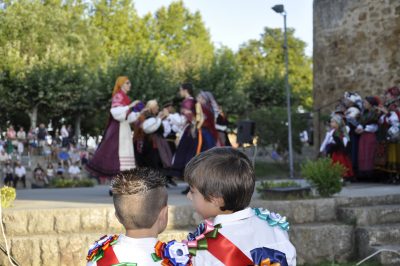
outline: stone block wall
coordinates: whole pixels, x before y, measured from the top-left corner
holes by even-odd
[[[313,18],[314,22],[313,60],[314,82],[313,86],[314,110],[326,105],[328,106],[321,109],[321,114],[328,114],[333,110],[338,99],[342,97],[345,91],[359,92],[362,96],[375,95],[381,95],[386,88],[400,84],[400,0],[314,0]],[[315,127],[315,144],[319,144],[324,132],[316,114],[314,123]]]

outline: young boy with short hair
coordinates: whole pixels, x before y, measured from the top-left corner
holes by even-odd
[[[191,187],[188,196],[197,212],[205,219],[213,218],[213,221],[207,220],[198,227],[196,232],[189,234],[187,244],[190,248],[195,250],[192,260],[195,266],[200,265],[215,266],[219,265],[234,266],[263,265],[272,265],[289,266],[296,265],[296,250],[289,240],[287,232],[288,226],[286,219],[278,214],[272,213],[266,210],[249,208],[249,206],[255,185],[255,177],[252,165],[247,156],[241,152],[232,148],[213,148],[194,157],[185,168],[185,179]]]
[[[184,250],[181,252],[185,247],[174,241],[169,242],[168,245],[157,241],[157,235],[165,230],[168,220],[168,211],[167,202],[168,196],[166,188],[166,179],[158,171],[146,168],[138,168],[130,170],[123,171],[113,179],[112,184],[113,199],[116,217],[126,230],[125,234],[110,236],[105,236],[94,244],[90,249],[87,258],[89,266],[131,265],[140,266],[165,265],[161,262],[167,262],[170,260],[178,260],[182,262],[182,266],[190,264],[189,253]],[[172,254],[175,250],[181,256],[178,258]],[[168,252],[164,252],[166,248]]]

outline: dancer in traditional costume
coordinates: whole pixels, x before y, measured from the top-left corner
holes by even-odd
[[[130,98],[127,95],[131,88],[131,84],[128,77],[122,76],[117,78],[112,95],[112,101],[109,120],[101,142],[92,158],[86,166],[88,171],[94,175],[101,176],[113,177],[121,171],[135,168],[135,162],[132,137],[132,133],[130,124],[136,121],[140,113],[132,111],[132,108],[140,101],[131,102]]]
[[[360,123],[357,127],[355,131],[356,133],[360,134],[359,146],[358,155],[358,164],[359,176],[367,177],[371,177],[373,174],[375,157],[377,145],[376,133],[378,129],[378,121],[380,116],[380,112],[377,108],[380,102],[378,98],[373,96],[369,96],[364,99],[363,105],[364,109],[360,119]]]
[[[385,106],[381,107],[380,109],[383,113],[379,121],[380,127],[382,132],[383,138],[382,142],[385,144],[385,153],[380,155],[386,158],[385,164],[381,165],[380,169],[390,174],[393,181],[400,172],[400,129],[399,131],[400,123],[400,113],[398,108],[399,104],[400,96],[400,89],[397,87],[393,87],[386,90],[385,95]]]
[[[196,117],[198,133],[199,138],[198,145],[196,152],[197,154],[203,151],[205,151],[214,147],[219,143],[218,139],[218,132],[215,126],[215,122],[219,112],[218,110],[218,106],[211,92],[205,91],[201,91],[197,97],[196,112]]]
[[[184,99],[181,104],[180,115],[179,119],[170,120],[176,128],[180,128],[179,138],[179,142],[175,153],[170,171],[170,175],[175,177],[182,178],[184,169],[187,163],[196,155],[198,139],[198,134],[196,126],[196,112],[195,108],[196,102],[192,95],[193,95],[193,85],[190,83],[183,83],[181,86],[179,91],[180,95]]]
[[[358,153],[359,141],[360,135],[355,132],[356,129],[359,124],[359,119],[361,114],[362,106],[362,99],[360,95],[356,93],[349,92],[345,92],[344,97],[344,103],[346,107],[345,114],[345,120],[346,124],[349,128],[349,132],[350,144],[349,148],[351,157],[353,172],[355,176],[358,172]]]

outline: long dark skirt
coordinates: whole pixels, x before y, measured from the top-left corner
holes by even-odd
[[[359,143],[358,164],[358,168],[360,173],[363,174],[371,174],[374,169],[374,162],[376,151],[377,145],[377,141],[375,133],[365,132],[361,135]]]
[[[196,155],[196,151],[198,142],[197,135],[197,131],[192,136],[191,128],[187,127],[182,136],[179,143],[175,153],[171,169],[169,169],[169,175],[177,177],[182,179],[183,175],[184,169],[187,163]]]
[[[102,140],[97,149],[93,157],[89,161],[86,166],[86,169],[92,174],[96,176],[103,176],[112,177],[119,173],[120,169],[119,154],[118,155],[119,147],[119,122],[115,120],[111,120],[103,136]]]
[[[212,135],[210,130],[206,128],[202,128],[201,131],[202,137],[201,152],[208,150],[216,146],[216,140],[213,135]]]
[[[350,149],[351,155],[351,159],[353,171],[355,174],[358,172],[358,159],[359,145],[359,141],[360,135],[355,133],[353,130],[349,135],[350,135],[350,139],[351,151]]]

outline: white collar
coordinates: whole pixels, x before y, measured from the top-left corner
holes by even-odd
[[[137,244],[144,245],[148,245],[155,246],[156,242],[157,244],[157,239],[153,237],[143,238],[135,238],[129,237],[123,234],[120,234],[118,240],[118,242],[122,243],[122,242],[127,244],[134,245],[139,245]]]
[[[227,214],[217,215],[214,220],[214,225],[227,223],[241,220],[246,219],[255,215],[255,213],[252,209],[252,208],[249,207],[240,211],[235,212],[231,214]]]

